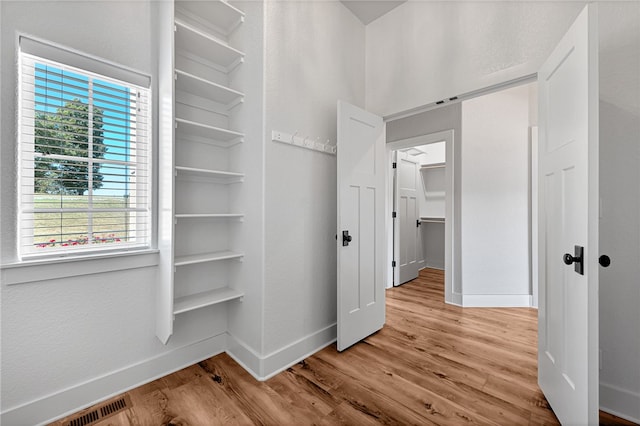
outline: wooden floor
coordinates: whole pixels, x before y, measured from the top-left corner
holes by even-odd
[[[226,354],[219,355],[128,392],[133,407],[94,425],[214,425],[218,424],[315,425],[371,425],[375,424],[456,425],[462,424],[553,425],[558,423],[537,385],[537,311],[525,308],[497,309],[460,308],[444,304],[442,272],[424,269],[417,280],[387,291],[387,319],[384,329],[340,354],[332,345],[265,382],[256,381]],[[611,416],[602,416],[601,424],[629,424]]]

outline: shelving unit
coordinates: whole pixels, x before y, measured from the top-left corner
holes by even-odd
[[[176,118],[175,121],[177,130],[182,130],[184,127],[187,136],[193,136],[207,140],[208,140],[212,143],[216,141],[221,142],[227,142],[229,145],[234,142],[242,142],[244,137],[242,133],[226,129],[197,122],[182,118]]]
[[[423,223],[443,223],[445,222],[445,218],[443,217],[420,217],[420,222]]]
[[[175,299],[173,313],[178,314],[205,307],[233,300],[240,299],[245,295],[241,292],[231,288],[221,288],[191,295]]]
[[[445,163],[434,163],[436,164],[421,165],[420,169],[421,171],[424,170],[439,169],[443,169],[446,167]]]
[[[184,214],[176,214],[173,216],[177,219],[203,219],[201,218],[210,219],[242,219],[245,215],[241,213],[226,214],[208,213],[186,213]]]
[[[233,48],[224,42],[212,35],[205,32],[190,24],[176,18],[175,23],[176,32],[175,45],[176,51],[181,51],[183,55],[192,56],[196,56],[229,72],[239,65],[243,61],[244,53]]]
[[[200,1],[175,1],[175,8],[176,15],[182,15],[209,27],[225,36],[230,35],[238,26],[244,22],[244,13],[228,3],[224,1],[210,1],[206,2]]]
[[[437,163],[435,164],[421,165],[420,170],[424,192],[425,202],[421,207],[421,216],[420,218],[424,259],[424,265],[428,267],[440,269],[444,268],[445,238],[444,239],[445,226],[446,182],[446,167],[445,163]]]
[[[238,253],[230,251],[223,251],[219,252],[204,253],[192,255],[176,256],[174,260],[174,266],[183,266],[193,264],[219,261],[233,259],[240,259],[245,255],[242,253]]]
[[[175,169],[177,174],[193,175],[220,179],[223,180],[219,183],[228,183],[241,182],[244,177],[243,173],[232,172],[197,168],[182,166],[176,166]]]
[[[167,35],[166,46],[173,46],[173,51],[160,53],[160,101],[172,105],[171,126],[161,125],[160,177],[165,189],[160,198],[161,283],[158,296],[157,336],[165,344],[173,333],[173,324],[176,315],[215,305],[238,302],[244,296],[241,283],[234,282],[235,275],[229,272],[233,263],[243,262],[244,254],[237,234],[245,218],[242,206],[237,203],[245,176],[240,170],[228,170],[241,162],[237,157],[242,151],[234,148],[246,139],[235,118],[244,103],[243,82],[237,75],[246,54],[234,46],[244,21],[244,13],[222,0],[200,1],[175,1],[162,9],[162,19],[172,30]],[[181,153],[176,165],[176,152]]]
[[[244,94],[240,92],[206,79],[197,76],[182,70],[175,69],[176,86],[176,90],[180,90],[186,93],[198,96],[203,96],[217,101],[226,105],[227,109],[231,109],[243,101]]]

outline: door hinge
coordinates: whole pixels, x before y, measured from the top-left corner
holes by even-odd
[[[392,163],[392,168],[395,169],[397,168],[397,163],[395,162]]]
[[[392,267],[395,268],[396,266],[396,261],[394,261],[396,260],[392,261]]]
[[[397,213],[395,212],[396,211],[392,212],[392,218],[396,218],[397,217]]]

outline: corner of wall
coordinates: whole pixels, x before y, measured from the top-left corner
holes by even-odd
[[[335,342],[337,334],[337,326],[335,323],[306,336],[267,355],[261,355],[257,353],[246,344],[230,334],[228,341],[227,354],[237,362],[254,377],[257,381],[265,381],[295,364],[319,351]]]

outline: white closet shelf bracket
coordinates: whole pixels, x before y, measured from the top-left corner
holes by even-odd
[[[336,144],[331,142],[328,138],[326,142],[320,142],[319,137],[314,140],[308,136],[306,137],[298,136],[297,132],[293,134],[294,135],[284,132],[272,130],[272,141],[283,143],[324,153],[331,155],[336,155],[337,149]]]

